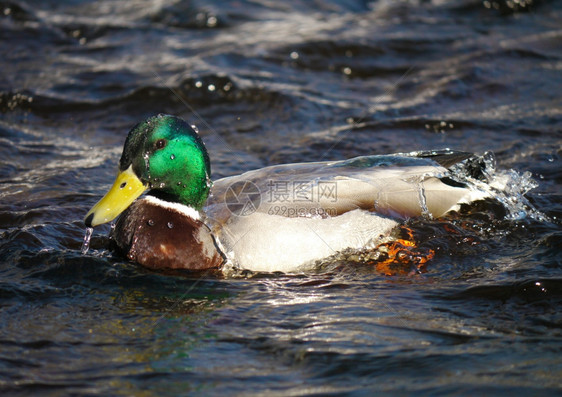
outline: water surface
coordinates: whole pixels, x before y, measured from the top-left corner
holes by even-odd
[[[562,375],[562,266],[561,259],[562,174],[560,164],[562,133],[562,6],[556,1],[339,1],[333,0],[303,1],[10,1],[0,1],[0,390],[5,395],[160,395],[369,395],[378,391],[426,395],[467,395],[471,394],[550,395],[560,392]],[[510,219],[477,209],[470,215],[439,221],[411,220],[425,247],[436,254],[420,274],[385,276],[368,264],[336,263],[305,275],[264,274],[238,278],[153,273],[127,261],[108,250],[107,227],[96,228],[87,255],[80,253],[84,233],[83,216],[111,184],[127,131],[139,120],[160,112],[176,114],[198,126],[212,158],[213,179],[277,163],[342,159],[356,156],[441,148],[495,153],[499,169],[531,172],[538,185],[527,197],[549,220],[524,215]]]

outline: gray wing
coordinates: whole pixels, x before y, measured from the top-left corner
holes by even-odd
[[[456,208],[462,203],[467,203],[484,198],[483,193],[460,183],[451,181],[448,168],[471,157],[469,153],[449,151],[434,151],[378,156],[365,156],[342,161],[288,164],[272,166],[215,181],[205,211],[213,217],[226,220],[232,212],[255,211],[284,216],[335,216],[358,208],[400,218],[418,216],[422,214],[439,217]]]

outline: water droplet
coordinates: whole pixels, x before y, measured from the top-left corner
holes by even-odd
[[[148,152],[145,152],[143,156],[145,164],[146,172],[147,170],[147,176],[149,180],[150,178],[150,156]]]
[[[159,188],[163,188],[167,185],[164,183],[160,183],[159,186]]]
[[[496,161],[495,156],[493,152],[488,151],[483,154],[482,158],[485,164],[486,173],[491,174],[496,170]]]
[[[167,225],[168,228],[171,229],[173,228],[173,223],[172,222],[168,222]]]
[[[216,17],[214,16],[209,16],[207,20],[207,27],[214,27],[216,26],[218,21]]]
[[[147,222],[148,226],[154,226],[155,222],[151,219],[150,218]]]
[[[82,256],[83,255],[85,255],[88,251],[89,250],[90,242],[93,232],[93,228],[88,227],[87,229],[86,227],[86,232],[81,249]]]
[[[175,155],[173,154],[171,154],[170,157],[171,160],[174,160],[175,159]]]

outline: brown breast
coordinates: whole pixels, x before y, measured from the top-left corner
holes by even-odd
[[[132,204],[119,218],[111,235],[118,247],[129,259],[149,268],[158,269],[166,269],[164,268],[199,270],[218,268],[224,263],[224,259],[216,244],[211,232],[205,224],[199,220],[193,219],[172,209],[161,207],[141,199]]]

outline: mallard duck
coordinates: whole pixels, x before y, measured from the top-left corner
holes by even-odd
[[[227,264],[238,269],[291,272],[300,271],[342,250],[362,250],[374,247],[390,235],[391,231],[406,218],[421,216],[436,218],[458,209],[460,205],[484,198],[486,193],[451,178],[449,168],[469,159],[471,154],[447,150],[419,153],[365,156],[347,160],[275,165],[211,182],[209,154],[195,129],[180,118],[169,115],[159,115],[135,125],[127,136],[119,163],[119,172],[111,189],[85,216],[86,227],[94,227],[118,218],[111,234],[118,248],[131,260],[147,267],[157,269],[167,268],[196,270],[221,268]]]

